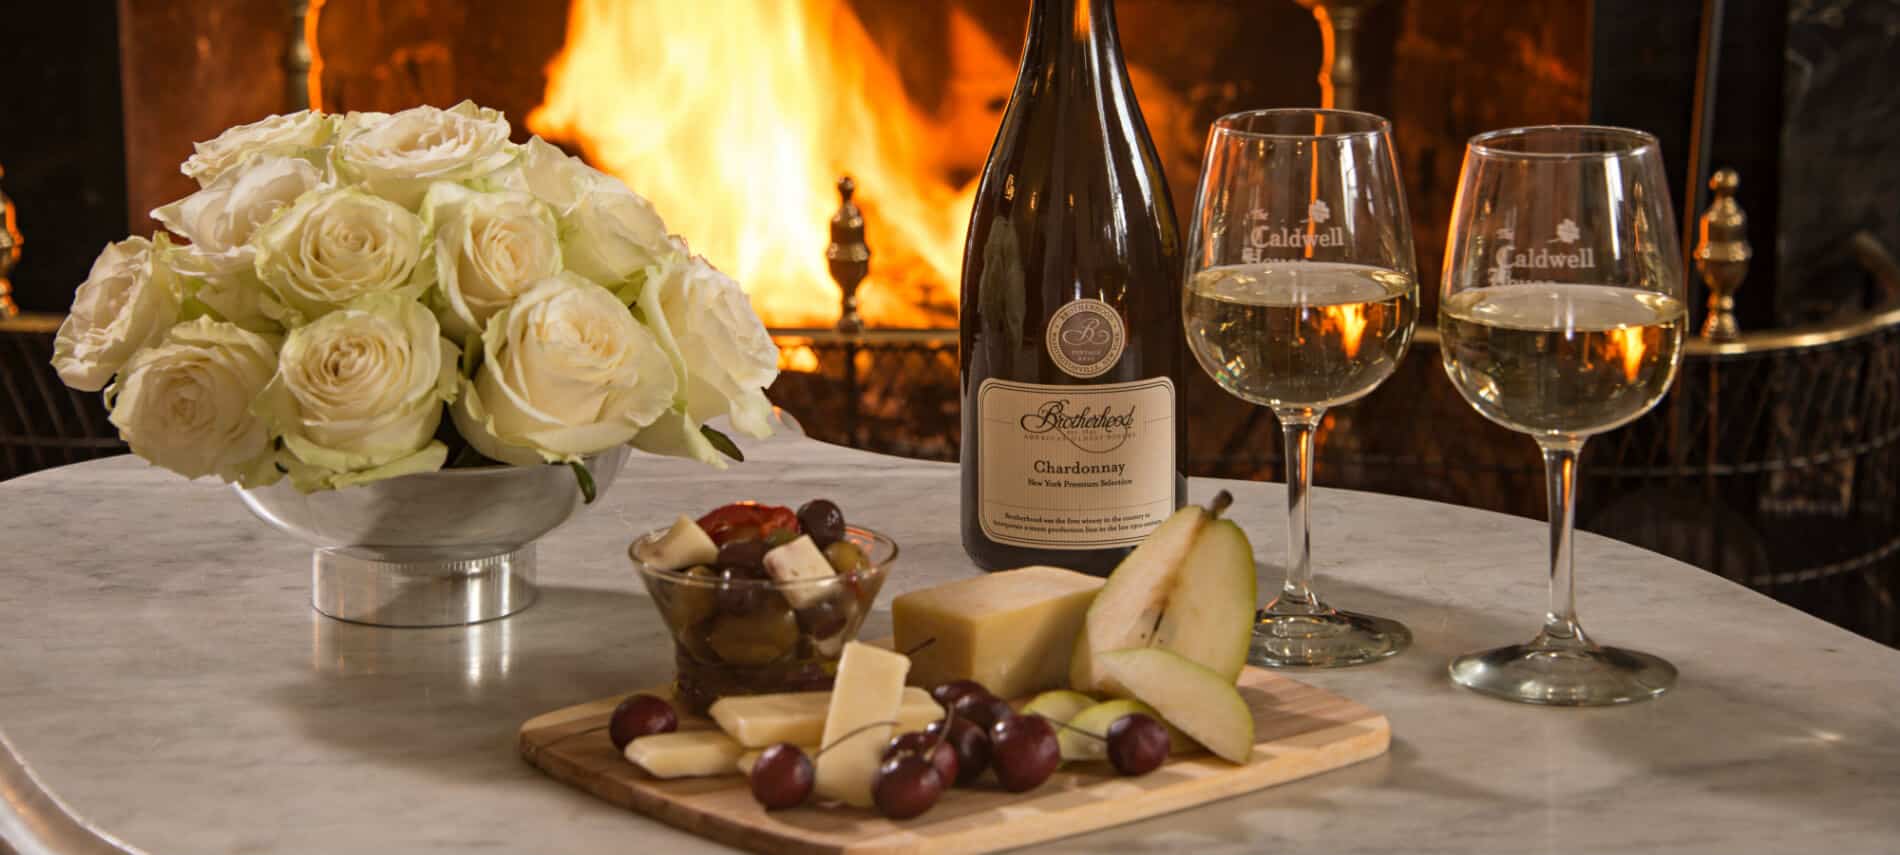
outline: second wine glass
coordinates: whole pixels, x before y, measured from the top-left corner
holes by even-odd
[[[1273,411],[1282,425],[1288,492],[1288,562],[1282,592],[1258,613],[1248,661],[1265,666],[1339,666],[1365,663],[1393,654],[1410,644],[1410,632],[1397,621],[1334,609],[1313,590],[1308,515],[1315,433],[1327,409],[1364,397],[1391,375],[1409,345],[1417,315],[1417,283],[1409,220],[1392,153],[1387,120],[1370,114],[1332,110],[1282,109],[1231,114],[1216,121],[1210,134],[1189,237],[1184,312],[1187,343],[1202,366],[1225,391]]]

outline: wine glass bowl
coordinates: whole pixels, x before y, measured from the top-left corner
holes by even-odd
[[[1307,516],[1314,433],[1326,410],[1364,397],[1391,375],[1408,348],[1416,321],[1418,292],[1409,221],[1391,150],[1388,121],[1370,114],[1336,110],[1280,109],[1231,114],[1215,122],[1209,137],[1189,240],[1182,318],[1191,353],[1220,387],[1245,401],[1272,409],[1282,425],[1286,446],[1289,521],[1288,567],[1282,591],[1258,615],[1249,661],[1258,665],[1340,666],[1364,663],[1394,654],[1409,644],[1410,632],[1395,621],[1333,609],[1313,593]]]
[[[1492,132],[1472,138],[1467,149],[1449,231],[1439,312],[1442,360],[1453,386],[1485,418],[1535,439],[1545,458],[1550,509],[1550,600],[1542,631],[1530,642],[1456,657],[1449,667],[1454,681],[1475,691],[1516,701],[1558,705],[1602,705],[1644,700],[1666,691],[1677,680],[1674,666],[1650,654],[1598,645],[1586,635],[1576,615],[1571,551],[1577,458],[1587,437],[1624,425],[1650,410],[1667,392],[1679,365],[1688,316],[1674,217],[1656,139],[1640,131],[1592,126],[1545,126]]]

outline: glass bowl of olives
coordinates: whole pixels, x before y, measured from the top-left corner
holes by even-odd
[[[687,709],[700,713],[723,696],[830,689],[844,644],[855,638],[898,554],[898,544],[880,533],[846,524],[835,503],[818,498],[797,509],[746,502],[728,504],[696,520],[682,516],[673,525],[636,538],[628,552],[675,642],[678,698]]]

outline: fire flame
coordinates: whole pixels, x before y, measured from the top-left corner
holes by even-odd
[[[1620,358],[1626,378],[1632,382],[1637,380],[1642,370],[1647,347],[1645,339],[1645,327],[1631,326],[1611,330],[1609,336],[1609,357]]]
[[[835,182],[847,172],[857,180],[873,253],[873,272],[858,291],[862,315],[878,326],[944,326],[953,323],[964,233],[975,183],[953,184],[941,156],[943,124],[908,101],[896,69],[879,50],[845,0],[758,0],[689,4],[665,0],[573,0],[566,45],[550,64],[546,100],[527,117],[527,127],[548,139],[576,144],[588,159],[652,200],[673,232],[686,236],[694,249],[742,282],[762,316],[773,326],[830,325],[839,317],[840,294],[823,261],[830,218],[840,204]]]
[[[1369,321],[1367,316],[1368,304],[1353,304],[1321,307],[1326,317],[1321,328],[1339,331],[1341,338],[1342,348],[1347,359],[1355,358],[1360,347],[1363,335]]]

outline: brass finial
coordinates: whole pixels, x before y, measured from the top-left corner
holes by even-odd
[[[309,77],[313,59],[307,29],[310,23],[311,0],[289,0],[289,20],[284,61],[287,113],[313,108]]]
[[[15,207],[10,199],[0,190],[0,320],[19,315],[19,309],[11,294],[10,273],[17,263],[21,253],[22,238],[18,230]],[[0,167],[0,178],[4,178],[4,169]]]
[[[1734,198],[1739,185],[1739,174],[1732,169],[1724,168],[1713,173],[1709,183],[1714,198],[1707,211],[1700,217],[1699,240],[1693,254],[1700,273],[1709,290],[1708,313],[1701,334],[1706,340],[1729,341],[1739,337],[1739,329],[1734,313],[1734,296],[1744,280],[1752,253],[1746,232],[1746,215]]]
[[[858,311],[856,291],[868,274],[871,251],[865,239],[865,225],[862,213],[853,201],[855,183],[849,175],[840,178],[837,185],[842,202],[830,223],[831,241],[826,250],[829,272],[842,290],[842,311],[836,328],[843,332],[860,332],[864,327]]]

